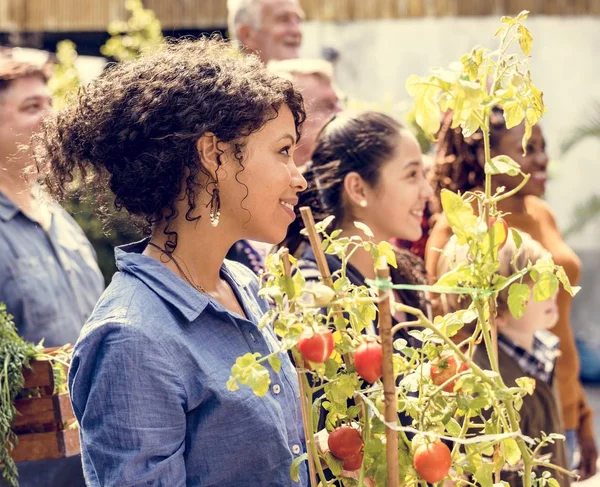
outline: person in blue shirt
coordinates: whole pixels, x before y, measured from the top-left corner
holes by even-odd
[[[138,218],[148,238],[116,249],[117,273],[96,306],[75,347],[69,380],[72,405],[80,426],[83,464],[88,486],[154,485],[167,487],[192,486],[307,486],[307,467],[301,465],[298,483],[290,478],[291,463],[303,455],[305,447],[296,373],[285,355],[280,370],[270,370],[271,385],[262,398],[246,387],[229,392],[227,382],[236,358],[247,353],[269,354],[278,345],[271,327],[258,328],[258,323],[268,304],[258,298],[258,282],[251,270],[224,257],[235,242],[247,238],[274,244],[282,240],[294,216],[294,205],[306,184],[292,160],[304,114],[302,98],[289,82],[267,72],[256,57],[238,57],[227,44],[213,38],[169,44],[136,60],[115,65],[82,91],[77,99],[46,122],[34,145],[40,175],[53,195],[63,197],[72,181],[85,181],[98,198]]]
[[[42,339],[45,346],[51,347],[74,343],[104,288],[104,281],[97,264],[94,250],[78,225],[64,210],[40,191],[32,177],[24,171],[33,161],[31,152],[19,148],[28,143],[32,133],[39,128],[41,121],[51,108],[51,101],[46,70],[4,55],[0,59],[0,301],[6,304],[7,311],[13,316],[19,335],[26,340],[38,344]],[[20,487],[85,487],[80,459],[76,456],[66,459],[17,463]]]

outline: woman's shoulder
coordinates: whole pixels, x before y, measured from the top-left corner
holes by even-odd
[[[546,201],[541,198],[532,195],[528,195],[525,199],[525,203],[526,209],[528,214],[532,216],[538,220],[544,220],[553,224],[555,224],[555,218],[554,213],[547,201]]]

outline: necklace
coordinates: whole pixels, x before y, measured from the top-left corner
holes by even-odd
[[[181,266],[178,262],[176,257],[175,257],[174,253],[169,253],[163,248],[157,245],[152,242],[148,242],[148,245],[153,247],[159,250],[163,254],[169,258],[174,264],[181,275],[188,284],[198,291],[203,293],[208,294],[204,288],[200,285],[195,283],[192,278],[187,275],[183,270]],[[183,264],[187,267],[184,261],[182,260]]]

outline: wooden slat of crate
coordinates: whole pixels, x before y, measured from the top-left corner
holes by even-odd
[[[56,430],[62,429],[63,423],[74,419],[74,414],[70,402],[69,394],[65,393],[64,394],[26,399],[20,399],[14,403],[18,413],[12,424],[13,429],[23,428],[27,426],[43,425]]]
[[[76,455],[80,453],[79,429],[68,430],[20,435],[18,444],[11,453],[11,456],[15,462],[47,460],[69,457]]]
[[[24,388],[51,387],[54,383],[54,379],[52,367],[50,362],[46,360],[35,360],[30,363],[31,368],[22,370],[25,382]]]
[[[53,370],[51,362],[48,360],[34,360],[30,362],[30,368],[23,368],[24,382],[24,389],[45,388],[48,394],[52,394],[55,384]],[[51,354],[61,347],[45,348],[43,353]],[[67,367],[64,367],[65,375],[66,376],[68,372]]]

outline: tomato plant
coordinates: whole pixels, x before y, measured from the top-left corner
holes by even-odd
[[[496,296],[508,288],[508,306],[515,316],[524,310],[530,292],[520,293],[521,280],[528,274],[536,281],[532,292],[538,302],[549,298],[560,281],[567,292],[574,294],[564,271],[549,258],[530,264],[510,277],[498,276],[498,250],[503,246],[509,229],[498,217],[497,203],[518,191],[529,181],[517,162],[506,156],[491,157],[489,128],[492,106],[503,107],[507,128],[525,124],[524,148],[532,127],[545,112],[541,91],[532,82],[527,65],[532,38],[524,23],[527,11],[514,18],[504,17],[498,33],[500,47],[493,51],[477,46],[448,69],[439,69],[424,77],[411,76],[406,89],[415,99],[415,120],[427,134],[435,134],[440,126],[440,112],[452,111],[451,129],[460,128],[466,137],[480,130],[484,141],[485,190],[459,195],[444,189],[439,197],[453,234],[452,240],[467,251],[467,263],[457,264],[433,286],[411,286],[380,278],[367,281],[365,286],[353,285],[346,273],[349,260],[358,248],[370,253],[374,264],[384,257],[390,266],[396,267],[395,253],[388,242],[375,242],[372,231],[361,222],[354,222],[367,238],[347,237],[339,229],[329,230],[333,215],[308,228],[315,256],[336,255],[343,264],[332,276],[320,269],[323,277],[319,284],[307,283],[302,273],[291,271],[298,263],[283,250],[268,256],[259,294],[274,305],[260,320],[259,328],[271,327],[280,339],[279,348],[265,357],[253,352],[236,359],[227,387],[235,391],[241,384],[251,387],[259,396],[268,393],[271,376],[268,365],[276,374],[282,354],[294,353],[305,404],[304,418],[309,460],[321,484],[328,485],[325,467],[342,486],[358,484],[345,478],[343,470],[360,469],[358,487],[363,487],[366,479],[378,486],[421,485],[448,477],[458,486],[493,485],[505,463],[522,469],[523,487],[556,486],[554,478],[535,476],[540,448],[561,438],[554,433],[531,442],[520,432],[518,412],[525,396],[534,392],[535,380],[526,377],[505,385],[499,370],[494,339]],[[370,330],[381,316],[383,297],[391,288],[468,296],[470,307],[444,316],[429,317],[424,311],[398,302],[389,306],[410,316],[415,319],[394,325],[391,336],[405,327],[419,346],[412,346],[404,340],[379,342]],[[390,431],[397,431],[398,478],[390,478],[386,465],[388,450]],[[520,185],[509,191],[499,190],[492,194],[491,177],[500,174],[523,177]],[[316,419],[322,415],[330,439],[329,452],[321,451]],[[479,367],[472,359],[477,344],[481,344],[489,357],[490,371]],[[474,333],[458,346],[452,339],[464,325],[474,323]],[[411,438],[416,432],[425,440],[412,454]],[[389,420],[391,405],[397,405],[403,420]],[[508,47],[517,40],[523,54],[509,53]],[[301,456],[292,463],[292,478],[305,458]],[[381,371],[382,343],[386,352],[383,381]],[[457,374],[461,374],[459,390],[455,391]],[[311,362],[311,370],[304,367],[302,358]],[[337,440],[351,434],[353,442]],[[511,230],[517,246],[519,233]],[[543,468],[558,468],[547,462]],[[453,444],[451,453],[444,441]]]
[[[452,463],[451,453],[448,447],[439,440],[434,442],[426,442],[418,446],[414,452],[413,461],[413,466],[421,478],[430,483],[436,483],[448,476]]]
[[[367,337],[356,349],[354,353],[354,363],[356,370],[360,376],[368,382],[373,383],[380,379],[382,374],[382,347],[375,337]]]

